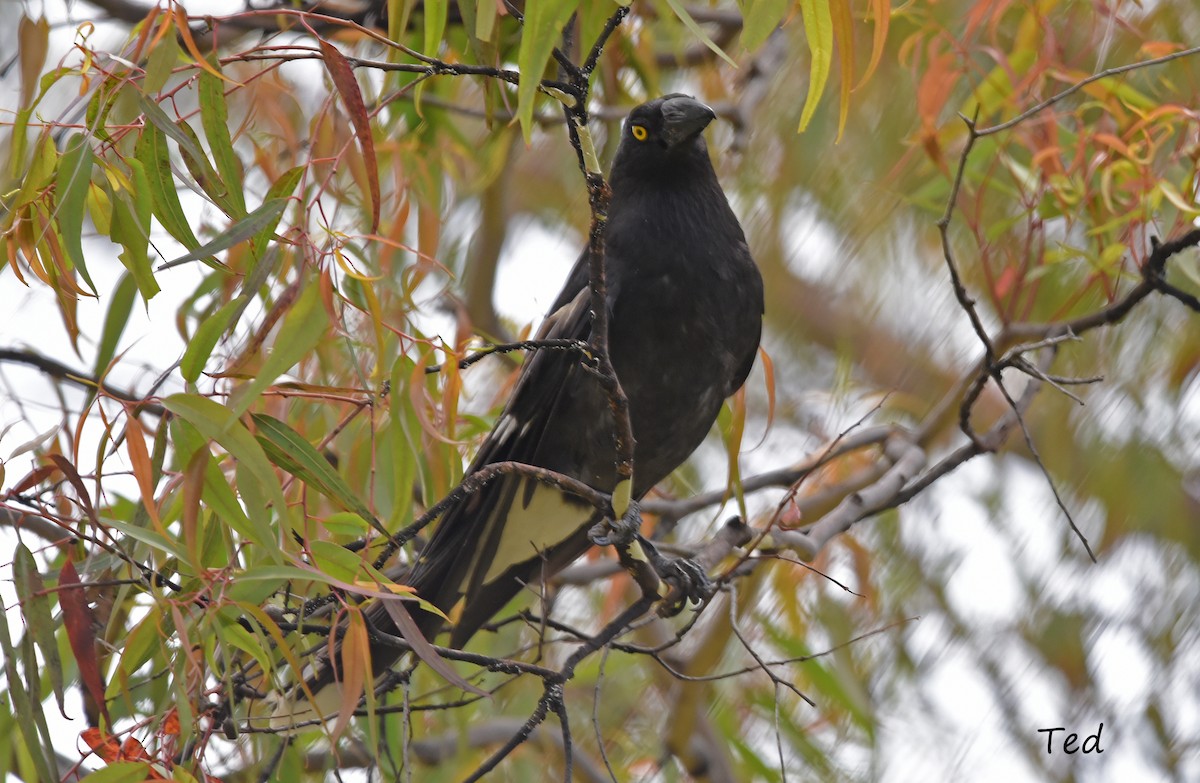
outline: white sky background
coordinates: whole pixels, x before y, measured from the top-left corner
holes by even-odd
[[[1045,589],[1070,601],[1087,601],[1106,608],[1111,620],[1090,641],[1088,665],[1111,708],[1102,714],[1078,715],[1067,699],[1069,691],[1036,662],[1023,660],[1016,650],[1007,662],[1015,699],[1022,707],[1033,743],[1045,742],[1035,729],[1063,725],[1083,736],[1104,721],[1103,756],[1059,756],[1080,783],[1166,782],[1149,757],[1153,741],[1127,729],[1123,719],[1139,713],[1156,676],[1178,678],[1175,726],[1200,749],[1200,653],[1184,671],[1167,674],[1153,671],[1134,634],[1122,627],[1130,616],[1152,608],[1133,605],[1134,586],[1165,581],[1154,542],[1129,542],[1084,571],[1075,569],[1058,559],[1064,521],[1041,477],[1019,460],[980,458],[937,485],[918,506],[925,514],[905,513],[903,536],[929,548],[933,562],[954,562],[947,591],[954,608],[981,633],[1015,627],[1028,607],[1017,574],[1035,570],[1045,576]],[[887,783],[914,781],[971,781],[979,783],[1038,780],[1021,749],[1009,745],[994,692],[974,659],[956,647],[942,620],[931,612],[910,631],[925,655],[918,663],[924,673],[914,690],[888,704],[881,720],[881,753],[872,763],[878,779]],[[518,322],[536,320],[549,305],[578,252],[578,238],[553,235],[536,223],[528,223],[510,240],[500,270],[495,298],[500,312]],[[50,293],[40,286],[25,289],[7,269],[0,272],[0,347],[27,347],[87,370],[108,301],[79,300],[83,361],[74,355]],[[146,309],[139,298],[119,348],[126,355],[109,380],[118,386],[144,391],[159,371],[181,356],[184,345],[174,327],[175,310],[195,282],[195,271],[186,267],[157,275],[163,290]],[[28,455],[8,459],[17,447],[57,424],[60,415],[53,384],[32,368],[4,365],[0,367],[0,453],[10,486],[29,469]],[[813,259],[830,259],[842,248],[835,232],[798,204],[794,248],[800,274],[820,276]],[[1002,524],[1017,532],[1010,546],[974,498],[992,484],[1002,463],[1008,472]],[[111,290],[123,269],[112,246],[101,240],[87,245],[90,269],[102,295]],[[749,459],[744,472],[776,462],[790,447],[777,437]],[[57,737],[74,738],[83,728],[76,700],[73,723],[63,722],[48,704],[47,716]],[[0,111],[7,113],[17,100],[15,74],[0,83]],[[1194,383],[1187,418],[1177,426],[1200,427],[1200,392]],[[1092,541],[1099,538],[1101,519],[1080,509],[1079,522]],[[7,607],[14,602],[10,568],[0,570],[0,593]],[[942,347],[952,353],[973,349],[969,330]],[[7,561],[14,539],[11,530],[0,531],[0,560]],[[11,52],[15,25],[0,32],[0,52]],[[58,30],[53,39],[52,52],[69,46],[70,32]],[[1192,778],[1200,781],[1200,758],[1193,754]],[[68,756],[76,751],[72,738],[59,749]],[[19,617],[8,614],[15,633],[21,633]],[[831,576],[851,582],[854,575],[835,571]],[[169,381],[163,393],[180,389],[177,381]],[[1161,584],[1164,593],[1181,586]],[[773,763],[773,746],[763,753]]]

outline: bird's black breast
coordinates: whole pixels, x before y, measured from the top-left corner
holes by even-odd
[[[643,494],[685,460],[705,437],[725,398],[742,384],[758,345],[762,312],[762,283],[739,226],[705,158],[705,169],[688,178],[616,183],[606,236],[606,269],[611,288],[610,352],[616,372],[628,397],[635,440],[635,494]]]

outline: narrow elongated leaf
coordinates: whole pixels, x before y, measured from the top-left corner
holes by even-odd
[[[849,0],[830,0],[836,43],[839,54],[840,84],[838,127],[837,140],[841,140],[848,114],[851,92],[853,88],[854,49],[853,24]]]
[[[349,613],[348,621],[342,629],[342,642],[340,662],[341,681],[340,685],[341,699],[337,718],[330,733],[331,741],[336,741],[348,724],[363,693],[371,667],[370,647],[366,625],[360,611],[354,610]]]
[[[13,644],[8,623],[0,621],[0,656],[3,660],[7,688],[5,694],[11,701],[13,713],[23,718],[21,731],[25,738],[28,753],[33,762],[35,772],[40,780],[57,780],[58,776],[50,771],[54,769],[52,760],[53,746],[47,742],[42,742],[42,747],[38,747],[35,743],[37,739],[36,728],[30,724],[35,712],[40,713],[41,694],[28,691],[17,667],[17,663],[20,658]],[[0,614],[7,608],[0,601]]]
[[[23,13],[18,23],[17,35],[18,39],[17,49],[20,65],[20,101],[22,108],[28,108],[33,101],[35,90],[48,53],[49,22],[43,15],[35,22]]]
[[[59,162],[55,185],[56,201],[56,217],[61,237],[72,263],[91,290],[93,296],[98,293],[88,272],[81,242],[87,194],[94,162],[94,155],[87,137],[82,134],[73,134],[68,142],[66,151]]]
[[[808,90],[799,125],[798,132],[803,132],[810,122],[822,95],[831,69],[833,50],[833,31],[831,13],[828,0],[800,0],[801,10],[811,57],[810,74]]]
[[[201,149],[200,139],[193,128],[187,122],[180,122],[176,127],[181,134],[191,140],[191,145],[187,148],[180,146],[180,152],[186,167],[204,193],[210,197],[213,202],[229,216],[236,220],[244,216],[238,209],[230,194],[231,189],[241,187],[241,182],[226,183],[220,176],[207,156],[203,154],[196,156],[190,149]]]
[[[165,553],[182,561],[187,562],[187,551],[177,540],[148,527],[135,524],[112,518],[105,518],[104,524],[155,550]]]
[[[485,0],[477,4],[477,12],[475,29],[477,38],[481,41],[492,42],[496,21],[498,17],[498,4]]]
[[[869,62],[857,87],[861,86],[867,82],[874,73],[882,58],[887,38],[887,34],[890,23],[891,7],[890,0],[869,0],[874,18],[874,29],[872,43],[872,50]]]
[[[58,597],[68,638],[83,684],[95,701],[103,716],[106,726],[112,726],[104,696],[105,692],[97,654],[94,630],[95,618],[85,599],[83,587],[73,564],[68,558],[60,572]]]
[[[737,68],[737,63],[719,46],[711,39],[690,14],[682,3],[677,0],[666,0],[667,5],[680,20],[706,47],[732,67]]]
[[[239,298],[227,303],[206,318],[189,341],[181,362],[180,370],[184,379],[190,383],[195,383],[204,369],[206,363],[218,341],[233,321],[236,315],[245,305],[240,296]]]
[[[176,28],[187,50],[195,60],[199,67],[222,80],[241,86],[239,83],[227,78],[210,63],[200,51],[191,33],[186,12],[182,6],[175,6]]]
[[[358,83],[350,64],[337,48],[323,39],[318,38],[323,59],[354,127],[364,157],[371,204],[371,233],[378,232],[380,220],[380,190],[375,150],[368,112]],[[445,0],[426,0],[425,7],[427,31],[433,22],[430,17],[436,14],[435,3],[439,3],[443,27],[445,20]]]
[[[257,526],[241,507],[233,490],[216,460],[210,460],[206,467],[203,500],[206,506],[217,514],[218,518],[246,540],[264,542],[273,540],[275,534],[271,525]],[[177,457],[187,462],[198,450],[209,450],[208,442],[193,425],[180,418],[174,418],[170,424]]]
[[[213,74],[219,72],[219,64],[213,64],[212,71],[207,70],[201,74],[199,80],[201,123],[222,181],[230,185],[229,194],[231,205],[237,209],[235,216],[240,217],[246,213],[244,193],[240,188],[232,186],[243,181],[242,167],[234,150],[228,126],[228,111],[223,81]]]
[[[52,602],[46,590],[35,560],[29,549],[22,542],[17,545],[13,562],[14,582],[26,625],[43,657],[42,670],[48,673],[60,712],[66,719],[62,666],[55,637],[55,623],[52,616]]]
[[[180,147],[181,151],[197,159],[208,159],[194,136],[185,132],[180,127],[182,123],[177,124],[156,102],[139,91],[137,94],[138,106],[149,122],[175,141]]]
[[[114,288],[105,318],[97,350],[97,356],[94,372],[97,377],[103,376],[116,353],[117,346],[130,316],[137,289],[134,279],[129,273],[124,273]]]
[[[234,223],[227,230],[211,241],[192,251],[160,266],[160,271],[185,263],[212,256],[253,237],[265,228],[274,227],[287,204],[287,200],[276,198],[264,202],[260,207]]]
[[[788,13],[794,0],[749,0],[744,4],[743,17],[743,26],[740,36],[742,47],[749,51],[753,51],[763,44]]]
[[[148,301],[160,291],[149,260],[149,241],[150,219],[152,212],[150,188],[142,163],[131,158],[128,162],[131,174],[130,192],[123,189],[113,193],[112,239],[124,248],[119,258],[134,279],[144,299]]]
[[[285,317],[268,355],[252,381],[236,390],[229,404],[233,416],[240,416],[278,377],[303,359],[317,344],[325,334],[328,324],[328,317],[320,302],[318,286],[310,285],[300,295]]]
[[[125,441],[133,473],[140,491],[142,502],[156,528],[161,531],[161,523],[154,491],[156,485],[155,472],[145,440],[145,434],[136,416],[127,416]]]
[[[542,0],[527,4],[518,55],[518,64],[521,75],[518,91],[518,108],[517,113],[526,143],[530,143],[533,127],[533,110],[539,84],[553,50],[559,41],[563,27],[579,4],[579,0]]]
[[[278,199],[287,200],[294,192],[307,170],[307,166],[297,166],[282,174],[270,187],[264,199],[264,203]],[[278,223],[262,229],[252,242],[252,254],[255,259],[262,259],[264,250],[271,239]],[[248,276],[247,281],[243,284],[244,290],[253,295],[265,279],[257,279],[257,269]]]
[[[159,628],[161,617],[157,612],[150,612],[124,636],[124,645],[115,675],[109,685],[106,697],[113,698],[119,695],[125,681],[136,673],[163,645],[162,633]]]
[[[168,33],[162,36],[154,46],[147,61],[146,74],[140,89],[147,94],[155,94],[159,92],[169,79],[174,68],[180,62],[181,52],[177,37]],[[163,25],[169,25],[170,21],[164,20]]]
[[[144,129],[135,147],[135,155],[144,167],[151,190],[154,215],[170,235],[190,250],[195,250],[200,245],[182,208],[171,169],[169,147],[162,131],[156,125],[148,125]]]
[[[257,441],[229,409],[209,399],[194,394],[174,394],[163,400],[164,407],[190,422],[204,436],[216,441],[237,460],[239,475],[245,477],[253,486],[239,484],[243,495],[261,494],[275,509],[276,514],[282,519],[286,511],[286,504],[278,478]],[[278,549],[269,545],[280,539],[280,535],[271,529],[264,517],[254,521],[257,530],[263,531],[265,537],[260,541],[272,559],[278,561],[280,554]],[[257,514],[249,514],[252,520]]]
[[[384,536],[388,534],[361,498],[351,488],[329,462],[302,436],[283,422],[265,414],[253,414],[257,430],[258,439],[269,459],[278,466],[365,520]]]

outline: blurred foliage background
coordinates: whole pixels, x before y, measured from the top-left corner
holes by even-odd
[[[12,6],[21,22],[1,33],[0,283],[6,314],[0,327],[0,514],[6,543],[0,771],[21,779],[172,780],[343,779],[462,780],[522,725],[542,692],[540,680],[457,668],[494,697],[469,700],[424,667],[336,737],[315,729],[286,742],[235,708],[236,740],[214,716],[240,674],[259,666],[283,682],[304,642],[278,629],[279,609],[336,586],[375,584],[368,519],[395,533],[453,488],[510,387],[519,357],[453,369],[474,347],[530,334],[588,236],[587,193],[556,97],[535,92],[529,73],[561,79],[551,46],[579,64],[617,6],[606,2],[401,2],[223,8],[107,2]],[[591,80],[592,133],[607,163],[627,108],[666,91],[692,92],[718,110],[708,147],[768,285],[764,360],[707,445],[659,491],[646,523],[672,551],[695,552],[739,506],[737,499],[684,508],[686,498],[806,463],[844,433],[887,430],[922,450],[927,471],[966,443],[956,412],[983,349],[953,291],[938,228],[962,165],[948,242],[988,334],[1032,339],[1120,299],[1138,282],[1153,239],[1182,235],[1197,219],[1200,72],[1185,31],[1200,29],[1194,3],[1049,0],[753,0],[699,4],[637,0],[604,49]],[[869,517],[810,554],[761,545],[703,614],[643,623],[625,641],[650,647],[681,638],[656,660],[616,648],[590,657],[566,686],[576,780],[1195,780],[1200,778],[1200,319],[1181,299],[1151,294],[1123,320],[1061,345],[1050,371],[1059,377],[1103,379],[1062,392],[1045,384],[1023,413],[1033,451],[1017,429],[998,454],[977,456],[903,505]],[[803,530],[891,466],[881,437],[744,495],[748,522]],[[636,589],[597,552],[554,584],[554,618],[593,632],[636,598]],[[551,718],[490,777],[495,780],[565,779],[562,732]],[[514,621],[476,639],[471,649],[561,665],[573,645]],[[1047,752],[1046,727],[1095,734],[1104,754]],[[1183,292],[1200,292],[1195,251],[1170,259],[1166,279]],[[1009,409],[993,382],[972,409],[980,433]],[[1164,60],[1097,80],[1032,114],[1027,111],[1104,69]],[[963,151],[970,133],[960,114],[985,127],[1020,119]],[[1097,554],[1094,564],[1054,499],[1052,485]]]

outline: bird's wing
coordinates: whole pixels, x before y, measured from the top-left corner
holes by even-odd
[[[417,561],[408,582],[424,598],[448,613],[462,596],[463,601],[451,642],[459,646],[530,581],[535,581],[548,559],[553,570],[580,555],[587,547],[586,531],[595,521],[591,505],[527,476],[513,474],[498,478],[447,511]],[[535,465],[596,484],[595,454],[590,444],[598,441],[612,443],[611,422],[599,384],[584,368],[578,351],[540,348],[529,357],[507,405],[467,472],[505,460]],[[586,277],[581,288],[574,273],[559,300],[564,302],[541,326],[537,338],[588,340],[592,319]],[[432,618],[420,623],[427,634],[439,624]]]

